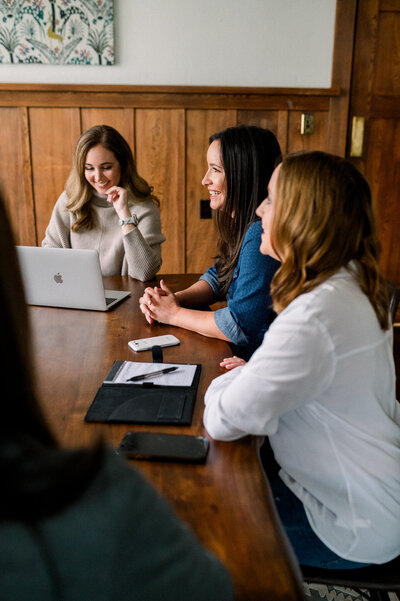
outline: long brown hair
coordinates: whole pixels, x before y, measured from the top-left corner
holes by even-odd
[[[279,312],[298,296],[313,289],[344,266],[352,271],[362,290],[370,300],[382,329],[387,329],[389,325],[389,303],[386,284],[379,271],[380,245],[377,234],[370,187],[360,172],[348,160],[319,151],[288,155],[282,163],[278,177],[271,236],[272,245],[283,263],[272,280],[271,288],[274,310]]]
[[[66,183],[65,188],[68,198],[67,209],[73,213],[76,219],[72,226],[72,231],[76,232],[83,228],[91,228],[93,224],[89,201],[93,194],[93,188],[86,179],[84,167],[87,153],[90,149],[99,144],[114,153],[121,169],[121,176],[120,185],[128,190],[136,200],[151,200],[159,206],[159,199],[153,195],[153,188],[138,174],[135,162],[129,145],[120,133],[109,125],[96,125],[87,130],[80,136],[75,149],[72,168]]]
[[[244,238],[250,224],[257,219],[256,212],[257,207],[267,195],[268,182],[275,167],[281,160],[281,152],[279,144],[274,134],[270,131],[256,126],[241,125],[227,129],[210,136],[209,144],[216,140],[220,141],[221,158],[225,173],[226,183],[226,195],[223,210],[217,211],[216,218],[216,224],[219,232],[218,253],[215,262],[221,294],[226,295],[230,285]]]
[[[99,444],[88,450],[68,451],[60,449],[49,427],[37,401],[33,368],[30,330],[19,266],[11,230],[4,206],[0,200],[0,326],[1,364],[4,376],[10,384],[4,395],[0,425],[0,475],[2,483],[2,492],[0,496],[0,520],[11,519],[33,521],[62,509],[78,497],[96,474],[103,459],[103,447]]]

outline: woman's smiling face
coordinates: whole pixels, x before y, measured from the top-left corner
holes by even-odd
[[[100,144],[90,148],[87,153],[84,166],[84,173],[86,179],[98,193],[105,195],[107,190],[113,186],[118,186],[121,178],[121,168],[119,163],[114,154],[111,150],[105,148]]]
[[[226,181],[224,168],[222,163],[220,143],[219,140],[214,140],[209,147],[207,153],[207,160],[208,168],[201,184],[207,187],[210,195],[210,205],[212,209],[219,210],[223,207],[226,196]]]

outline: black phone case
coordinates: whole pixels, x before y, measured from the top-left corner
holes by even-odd
[[[138,432],[127,432],[122,440],[117,452],[125,457],[130,458],[148,460],[162,460],[192,462],[204,462],[206,458],[209,446],[209,440],[202,436],[179,435],[173,434]]]
[[[179,386],[161,386],[152,384],[140,383],[132,385],[104,383],[99,389],[85,417],[86,422],[124,423],[190,425],[192,418],[200,374],[201,367],[198,363],[191,387]],[[106,379],[111,380],[124,361],[115,361]]]

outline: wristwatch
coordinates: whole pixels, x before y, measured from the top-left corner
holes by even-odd
[[[139,225],[138,224],[138,220],[136,215],[132,213],[131,217],[119,220],[119,225],[122,227],[128,224],[132,224],[135,226]]]

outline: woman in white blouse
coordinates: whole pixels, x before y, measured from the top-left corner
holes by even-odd
[[[300,563],[328,568],[342,569],[389,561],[400,554],[400,408],[395,396],[395,376],[392,351],[392,331],[385,283],[378,269],[379,247],[369,186],[361,174],[346,160],[320,151],[288,156],[271,177],[268,195],[258,209],[264,230],[260,250],[283,263],[272,281],[271,291],[274,308],[278,316],[266,334],[263,343],[247,364],[235,358],[226,359],[222,364],[229,371],[212,382],[205,396],[204,423],[211,436],[218,440],[234,440],[249,434],[267,436],[260,454],[272,488],[278,512]]]

